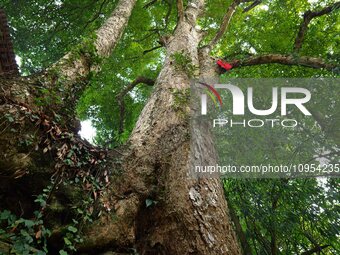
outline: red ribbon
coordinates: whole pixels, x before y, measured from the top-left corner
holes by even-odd
[[[225,62],[222,60],[218,60],[216,63],[222,68],[228,71],[234,67],[229,63]]]

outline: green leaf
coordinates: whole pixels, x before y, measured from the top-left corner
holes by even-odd
[[[31,220],[25,220],[24,223],[27,228],[32,228],[35,224],[35,222]]]
[[[59,255],[67,255],[69,254],[65,251],[64,250],[60,250],[59,253]]]
[[[68,246],[72,245],[72,242],[66,237],[64,237],[64,243]]]
[[[6,210],[5,210],[1,212],[0,215],[0,220],[6,220],[7,219],[12,215],[10,211]]]
[[[69,226],[67,227],[68,231],[69,231],[73,233],[75,233],[79,230],[75,227],[73,226]]]

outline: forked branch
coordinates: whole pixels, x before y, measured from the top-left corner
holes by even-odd
[[[155,82],[154,80],[141,76],[137,78],[123,89],[116,97],[118,104],[120,113],[119,126],[119,132],[120,134],[123,133],[124,129],[125,108],[124,99],[128,92],[135,88],[138,84],[142,83],[151,86],[153,86]]]
[[[340,2],[337,2],[333,4],[322,9],[323,10],[313,12],[309,10],[303,14],[303,20],[300,26],[294,45],[294,51],[297,52],[301,49],[308,27],[312,19],[318,17],[328,14],[340,8]]]

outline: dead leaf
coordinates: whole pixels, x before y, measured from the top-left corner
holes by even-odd
[[[42,232],[40,228],[36,233],[35,236],[36,239],[40,239],[42,235]]]

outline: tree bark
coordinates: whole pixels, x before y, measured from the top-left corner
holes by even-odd
[[[129,211],[136,210],[137,215],[135,223],[136,244],[139,254],[241,254],[235,234],[232,226],[220,183],[218,179],[194,179],[189,176],[191,163],[196,160],[190,152],[189,115],[190,110],[188,105],[182,105],[180,110],[176,105],[176,94],[185,95],[190,89],[190,81],[189,74],[178,68],[173,56],[177,54],[181,54],[189,59],[193,66],[199,67],[198,45],[201,39],[201,35],[195,28],[196,19],[201,14],[204,2],[201,0],[190,2],[185,12],[184,19],[180,20],[173,35],[166,41],[167,57],[155,84],[155,90],[142,112],[129,141],[129,152],[124,161],[124,176],[122,180],[120,193],[131,196],[125,201],[131,205],[125,209]],[[146,199],[156,201],[154,205],[147,207],[145,203]],[[206,138],[201,137],[197,144],[204,143]],[[209,148],[204,148],[212,158]],[[211,160],[201,158],[197,160]],[[205,154],[200,153],[200,157]]]
[[[266,64],[273,64],[273,63],[292,66],[295,65],[318,69],[322,68],[331,71],[339,66],[337,64],[327,63],[322,59],[313,57],[301,56],[286,55],[274,54],[266,54],[268,55],[255,56],[247,58],[243,60],[233,60],[229,62],[234,68],[246,66],[250,66]]]
[[[84,44],[78,45],[78,52],[71,52],[43,73],[29,77],[7,78],[0,77],[0,121],[1,125],[0,138],[0,190],[1,196],[5,198],[0,200],[0,208],[5,208],[23,217],[32,217],[32,212],[38,208],[34,200],[50,182],[50,177],[63,171],[67,174],[72,170],[59,165],[63,159],[62,151],[73,146],[84,148],[90,156],[93,152],[97,153],[98,149],[81,140],[77,133],[79,129],[73,109],[81,90],[86,86],[88,77],[90,71],[95,72],[99,70],[99,63],[93,61],[92,57],[107,57],[112,49],[116,46],[127,24],[136,0],[120,0],[111,16],[97,32],[97,37],[93,43],[96,52],[92,56]],[[64,189],[57,192],[61,197],[66,197],[68,201],[62,205],[62,212],[54,213],[50,211],[49,215],[54,215],[52,228],[53,234],[51,238],[52,248],[58,249],[55,245],[60,245],[60,224],[64,224],[58,216],[63,212],[68,214],[68,203],[81,202],[72,200],[72,190]],[[121,237],[118,232],[116,239],[123,240],[117,245],[127,245],[129,238]],[[114,224],[118,230],[131,223],[118,221]],[[111,168],[111,160],[119,157],[110,151],[107,164]],[[99,171],[98,166],[93,164],[88,168],[95,172]],[[54,201],[60,202],[58,197],[53,197]],[[102,218],[93,225],[103,222]],[[115,231],[111,230],[113,236]],[[115,212],[118,216],[120,212]]]
[[[134,6],[137,0],[120,0],[115,9],[110,16],[100,28],[95,33],[96,38],[93,38],[93,45],[85,45],[81,44],[78,52],[70,52],[53,65],[53,68],[59,70],[59,75],[63,77],[63,83],[73,85],[78,81],[86,78],[90,71],[96,72],[100,70],[100,66],[93,59],[96,55],[101,58],[109,57],[111,53],[118,43],[127,24]],[[94,48],[94,52],[90,52],[89,46]]]

